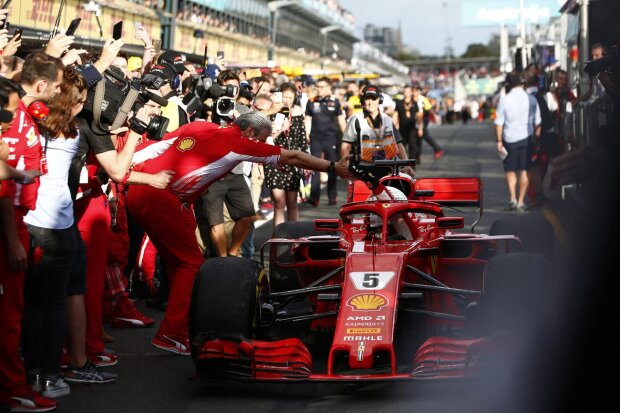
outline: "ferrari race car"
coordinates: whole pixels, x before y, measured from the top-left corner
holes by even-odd
[[[275,230],[275,237],[262,245],[260,261],[240,258],[215,258],[206,260],[195,281],[190,316],[190,336],[192,356],[198,375],[206,379],[226,377],[254,380],[358,381],[363,380],[443,379],[475,376],[484,364],[497,359],[508,349],[511,338],[538,310],[535,283],[539,285],[546,260],[543,254],[520,252],[521,239],[507,230],[522,230],[500,222],[492,227],[491,236],[473,233],[457,232],[464,227],[464,217],[447,215],[462,207],[478,208],[478,221],[482,214],[482,185],[479,178],[412,178],[398,174],[398,167],[414,161],[377,161],[375,166],[392,168],[392,174],[378,180],[367,170],[355,170],[362,180],[350,185],[348,202],[341,207],[338,218],[282,223]]]

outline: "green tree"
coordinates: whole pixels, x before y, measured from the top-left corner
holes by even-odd
[[[479,43],[478,43],[468,45],[467,49],[461,57],[464,58],[468,58],[485,57],[498,56],[489,46]]]

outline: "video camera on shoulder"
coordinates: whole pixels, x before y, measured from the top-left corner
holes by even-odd
[[[153,80],[146,77],[142,79],[127,80],[118,68],[112,66],[104,72],[103,78],[94,89],[89,90],[88,104],[83,110],[91,113],[93,118],[93,131],[97,134],[103,135],[124,125],[130,111],[138,111],[150,100],[164,107],[168,103],[166,99],[151,92],[147,89],[159,89]],[[138,133],[146,133],[150,140],[161,140],[166,130],[169,120],[162,116],[154,116],[148,125],[139,130],[145,129],[144,132],[131,128]]]
[[[238,92],[237,86],[231,85],[223,86],[216,84],[216,73],[209,67],[214,65],[209,65],[198,75],[193,75],[189,93],[184,97],[183,102],[186,105],[188,113],[194,113],[198,111],[215,111],[219,115],[223,117],[231,117],[235,107],[235,98]],[[215,102],[210,106],[205,103],[209,98]],[[212,71],[215,76],[212,76]]]

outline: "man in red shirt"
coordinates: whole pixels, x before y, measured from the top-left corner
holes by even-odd
[[[0,297],[0,362],[0,403],[5,403],[15,408],[34,404],[39,407],[50,410],[56,406],[55,401],[43,398],[32,391],[26,381],[26,375],[19,354],[21,322],[23,311],[23,287],[29,249],[29,235],[23,219],[27,212],[35,208],[38,185],[38,177],[34,184],[26,186],[10,181],[4,181],[0,191],[0,283],[2,290]],[[33,117],[41,112],[41,101],[51,100],[59,91],[63,78],[63,65],[60,59],[38,52],[30,55],[25,60],[21,76],[21,85],[26,93],[19,103],[12,125],[2,136],[2,140],[9,146],[9,154],[7,164],[19,170],[39,170],[46,174],[46,163],[39,140],[39,133]]]
[[[143,162],[133,170],[150,173],[166,170],[174,170],[174,176],[167,190],[162,191],[145,186],[131,186],[128,193],[128,207],[131,214],[145,230],[165,262],[167,273],[170,278],[170,291],[165,317],[152,343],[156,347],[182,355],[189,355],[188,323],[191,292],[195,275],[204,261],[195,236],[196,220],[190,205],[214,182],[221,178],[242,161],[275,164],[286,164],[312,170],[334,172],[345,179],[354,179],[347,166],[348,158],[343,158],[337,163],[314,157],[304,152],[287,150],[263,143],[271,133],[271,123],[267,117],[257,112],[249,112],[236,119],[233,126],[224,128],[208,122],[194,122],[166,135],[162,141],[151,144],[136,152],[134,162]]]

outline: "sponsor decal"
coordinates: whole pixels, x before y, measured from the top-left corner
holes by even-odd
[[[351,316],[347,317],[347,321],[385,321],[386,317],[383,315],[379,315],[375,317],[369,315],[367,316]]]
[[[388,299],[382,295],[374,294],[361,294],[352,297],[348,300],[347,305],[351,306],[355,310],[367,310],[374,311],[378,310],[389,303]]]
[[[379,271],[375,272],[353,272],[349,273],[349,277],[350,277],[354,284],[356,289],[361,290],[377,290],[384,289],[389,282],[394,277],[395,273],[390,271]]]
[[[344,336],[344,341],[358,341],[358,342],[362,341],[366,342],[367,341],[383,341],[383,337],[381,336]]]
[[[381,327],[385,324],[382,322],[346,322],[345,325],[347,327]]]
[[[379,328],[348,328],[346,332],[346,334],[379,334],[381,333],[381,329]]]
[[[194,147],[196,141],[192,138],[184,138],[178,143],[177,148],[181,151],[186,151]]]

